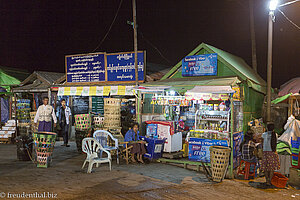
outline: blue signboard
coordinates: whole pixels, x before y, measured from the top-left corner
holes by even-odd
[[[194,138],[190,138],[189,141],[189,159],[192,160],[206,162],[210,162],[210,152],[209,148],[212,146],[223,146],[228,147],[228,141],[226,140],[218,140],[210,139]]]
[[[211,54],[207,54],[190,56],[185,57],[182,61],[182,76],[200,76],[217,75],[217,54],[215,53]]]
[[[116,54],[107,54],[107,81],[135,81],[135,76],[134,53],[120,53]],[[139,81],[143,81],[144,79],[144,53],[142,52],[138,52],[138,73]]]
[[[105,56],[104,52],[99,54],[90,54],[82,55],[66,56],[66,62],[67,82],[77,83],[75,82],[98,82],[105,81]]]

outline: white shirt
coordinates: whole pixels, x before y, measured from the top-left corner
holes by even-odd
[[[49,106],[52,108],[52,113],[51,111],[50,118],[52,115],[52,118],[55,124],[56,122],[57,124],[57,120],[53,107],[49,105],[44,105],[44,104],[40,106],[39,107],[37,111],[36,115],[34,119],[34,123],[37,123],[40,116],[42,112],[44,112],[47,108],[48,110]]]

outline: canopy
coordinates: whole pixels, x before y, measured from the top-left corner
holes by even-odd
[[[270,103],[276,104],[281,102],[289,98],[292,94],[291,92],[290,94],[288,94],[284,96],[277,98]]]
[[[174,90],[180,93],[195,88],[195,86],[219,86],[217,87],[224,86],[236,86],[237,84],[241,82],[237,77],[213,77],[215,78],[207,77],[183,77],[185,78],[171,79],[167,79],[153,82],[149,83],[142,84],[143,87],[148,87],[153,86],[151,87],[164,86],[170,86],[168,90]]]
[[[120,85],[116,86],[87,86],[81,87],[83,86],[75,87],[59,87],[58,92],[58,96],[96,96],[123,95],[133,96],[135,94],[133,88],[134,90],[134,86],[125,86]]]
[[[220,94],[235,93],[235,91],[230,87],[232,86],[216,86],[218,87],[214,86],[196,86],[192,89],[187,91],[189,93],[207,93]]]
[[[4,88],[8,91],[10,90],[10,86],[16,85],[20,84],[20,81],[17,79],[7,74],[2,70],[0,70],[0,86]]]

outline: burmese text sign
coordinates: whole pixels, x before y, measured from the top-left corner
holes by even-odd
[[[185,57],[182,61],[182,76],[200,76],[217,75],[217,54],[215,53],[211,54],[206,54],[189,56]]]

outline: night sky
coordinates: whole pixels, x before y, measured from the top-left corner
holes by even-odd
[[[121,0],[90,0],[54,1],[26,1],[2,0],[0,4],[0,65],[28,69],[29,71],[38,70],[64,72],[64,56],[66,55],[92,52],[98,45],[106,33],[113,19]],[[198,0],[137,0],[138,46],[138,50],[147,50],[147,62],[162,64],[171,67],[179,61],[202,42],[206,43],[241,57],[251,66],[251,44],[249,22],[248,0],[212,0],[208,1]],[[276,21],[274,25],[273,64],[273,87],[277,87],[292,78],[300,76],[300,30],[291,25],[280,13],[276,11]],[[132,5],[131,0],[123,0],[119,14],[108,36],[96,52],[117,52],[133,50],[133,31],[132,26],[128,25],[127,20],[132,21]],[[267,43],[268,7],[267,0],[254,0],[254,10],[259,74],[266,80]],[[300,1],[290,6],[282,8],[285,14],[297,24],[300,25]],[[164,55],[164,59],[153,46],[157,48]]]

